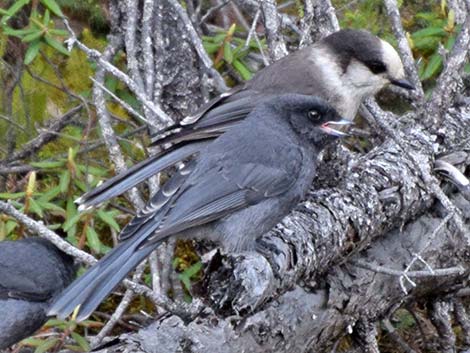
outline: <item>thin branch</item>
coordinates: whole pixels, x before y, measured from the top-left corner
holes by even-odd
[[[90,80],[97,86],[112,97],[113,99],[125,109],[132,115],[143,122],[151,126],[154,126],[154,128],[158,128],[157,126],[153,125],[153,123],[144,117],[136,111],[128,104],[124,101],[118,97],[112,92],[108,89],[103,84],[96,80],[92,77],[90,77]]]
[[[436,329],[439,335],[440,351],[442,353],[456,353],[456,339],[455,334],[452,328],[451,316],[449,312],[452,310],[452,305],[450,302],[438,301],[434,301],[431,312],[431,318],[432,322]]]
[[[441,189],[437,180],[430,172],[428,164],[424,161],[420,161],[418,156],[416,156],[410,153],[403,142],[401,137],[387,124],[387,121],[393,121],[393,119],[389,119],[390,112],[385,112],[380,109],[377,104],[370,99],[369,99],[364,102],[364,104],[374,117],[378,126],[403,150],[409,160],[413,163],[421,178],[423,179],[426,189],[440,201],[449,213],[453,215],[453,220],[459,231],[466,240],[468,245],[470,242],[470,233],[462,217],[461,212],[449,199]]]
[[[301,48],[312,43],[311,29],[314,19],[314,7],[313,0],[304,0],[304,6],[303,10],[305,15],[301,18],[300,25],[301,34],[299,44],[299,48]]]
[[[288,54],[287,48],[283,37],[281,31],[281,27],[279,15],[277,11],[276,4],[274,0],[260,0],[260,6],[262,10],[264,19],[264,25],[265,25],[267,41],[270,52],[271,61],[276,61]]]
[[[389,319],[386,319],[382,321],[382,322],[384,326],[387,331],[389,336],[393,341],[399,345],[402,352],[405,353],[418,353],[410,347],[401,337],[396,331],[395,327],[392,324]]]
[[[460,348],[464,351],[470,349],[470,319],[466,310],[462,302],[459,298],[453,299],[454,307],[454,313],[456,320],[460,326],[462,330],[462,338],[464,346]]]
[[[226,6],[231,0],[223,0],[221,3],[208,9],[204,15],[200,20],[199,23],[200,25],[206,22],[213,14],[215,12]]]
[[[212,59],[208,55],[203,46],[201,39],[195,29],[187,13],[178,1],[174,0],[169,0],[170,5],[175,9],[179,17],[182,21],[185,27],[191,41],[198,55],[206,69],[215,82],[216,89],[220,92],[224,92],[228,90],[228,88],[225,82],[220,74],[213,66]]]
[[[470,49],[470,16],[467,16],[460,32],[457,37],[453,48],[446,61],[444,69],[438,78],[434,89],[426,108],[428,119],[427,124],[430,128],[432,125],[436,131],[438,129],[444,113],[450,106],[459,89],[459,83],[461,79],[461,71],[467,59]],[[470,12],[469,0],[466,0],[467,7],[467,11]]]
[[[147,97],[153,97],[154,85],[154,78],[155,74],[154,69],[154,58],[152,35],[153,37],[152,28],[152,23],[154,12],[155,4],[155,0],[145,0],[143,5],[142,26],[142,31],[141,38],[143,58],[144,76],[145,87],[147,95]]]
[[[398,5],[396,0],[384,0],[385,8],[386,6],[387,13],[392,25],[392,28],[398,43],[398,47],[405,69],[415,88],[414,92],[414,97],[420,105],[422,104],[424,97],[424,93],[422,85],[418,75],[418,71],[414,61],[412,53],[402,25]]]
[[[46,239],[50,241],[58,248],[67,254],[77,259],[81,262],[90,266],[95,264],[98,261],[93,256],[73,246],[64,240],[55,233],[49,229],[41,222],[36,221],[19,211],[9,203],[0,201],[0,213],[3,213],[13,218],[23,225],[29,232]],[[176,305],[163,296],[153,293],[151,289],[145,286],[126,279],[122,282],[126,287],[132,289],[137,295],[143,295],[152,301],[155,306],[161,306],[168,310],[175,312],[182,310],[195,314],[200,311],[201,303],[196,301],[191,305],[183,305],[181,308],[181,303]]]
[[[114,131],[112,126],[110,117],[106,107],[106,103],[103,91],[98,85],[94,84],[93,89],[93,99],[99,119],[98,119],[103,137],[109,152],[110,157],[114,164],[118,173],[122,172],[126,170],[126,165]],[[121,39],[117,37],[113,36],[110,40],[108,45],[101,60],[106,61],[114,55],[121,43]],[[142,209],[145,204],[136,188],[133,188],[126,193],[136,209]],[[104,82],[105,72],[104,68],[99,67],[96,73],[96,81],[100,83]]]
[[[109,334],[114,327],[121,319],[134,297],[135,293],[131,290],[127,289],[120,302],[118,306],[105,325],[96,336],[92,339],[91,344],[92,347],[95,347],[100,344],[105,337]],[[138,265],[132,277],[132,281],[137,283],[141,278],[146,266],[146,261],[145,261]]]
[[[24,145],[23,146],[22,150],[14,153],[2,163],[8,163],[14,161],[21,160],[27,158],[33,154],[37,151],[43,146],[47,143],[53,140],[56,136],[52,133],[57,132],[61,130],[68,125],[75,116],[80,112],[84,105],[79,105],[69,110],[67,113],[66,113],[59,117],[52,119],[47,122],[47,131],[43,131],[36,137]]]
[[[124,82],[135,95],[137,99],[159,117],[163,124],[169,124],[174,121],[158,106],[151,101],[147,99],[146,95],[132,79],[113,65],[107,60],[103,58],[103,56],[99,51],[89,48],[79,41],[69,24],[67,20],[64,19],[64,23],[71,35],[71,37],[67,42],[70,48],[75,45],[86,54],[89,59],[96,61],[99,66],[117,78]]]
[[[378,273],[399,277],[405,276],[411,278],[422,278],[443,277],[455,275],[461,275],[465,273],[465,269],[460,266],[438,269],[427,270],[409,271],[403,270],[403,271],[391,269],[387,267],[382,266],[369,263],[362,260],[352,260],[348,262],[358,267],[372,271]]]
[[[90,265],[95,263],[97,260],[91,255],[83,251],[76,248],[65,241],[54,232],[50,230],[41,222],[36,221],[17,210],[9,203],[0,201],[0,212],[8,215],[15,219],[22,224],[32,233],[37,235],[50,241],[61,250],[70,255],[78,259],[82,262]]]
[[[137,58],[138,54],[136,46],[137,40],[136,36],[137,34],[137,20],[140,16],[139,15],[139,8],[137,0],[126,0],[124,4],[126,11],[126,18],[127,20],[124,32],[124,42],[126,53],[127,67],[129,70],[131,78],[139,88],[139,90],[143,92],[145,91],[143,79],[140,70],[139,65],[139,61]],[[146,100],[148,100],[148,95],[146,95]],[[145,40],[141,41],[145,43]]]
[[[261,10],[259,8],[256,12],[250,29],[243,48],[247,48],[251,39],[251,37],[254,37],[260,51],[264,65],[267,66],[269,65],[269,61],[265,53],[262,45],[260,41],[256,32],[256,29],[260,14],[261,14]]]

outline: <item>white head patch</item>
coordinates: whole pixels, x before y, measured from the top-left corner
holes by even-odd
[[[403,65],[401,60],[397,52],[387,41],[381,40],[382,49],[383,53],[383,61],[387,68],[387,72],[391,78],[396,79],[403,79],[405,76]]]

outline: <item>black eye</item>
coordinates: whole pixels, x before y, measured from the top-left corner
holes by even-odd
[[[309,118],[314,122],[320,122],[321,118],[321,116],[319,112],[315,111],[310,111],[309,114]]]
[[[367,67],[375,74],[386,72],[386,67],[384,63],[380,61],[376,60],[371,60],[373,61],[366,62]]]

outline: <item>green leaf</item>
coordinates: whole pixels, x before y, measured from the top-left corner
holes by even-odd
[[[30,2],[30,0],[15,0],[13,4],[7,11],[7,16],[11,17],[19,11],[19,10]]]
[[[470,73],[470,63],[466,63],[468,64],[465,64],[464,68],[464,72],[469,73]]]
[[[100,253],[101,251],[101,242],[98,235],[94,229],[93,227],[89,226],[87,227],[86,228],[86,235],[88,246],[96,253]]]
[[[60,186],[57,186],[50,189],[46,192],[41,195],[38,199],[38,201],[43,202],[48,202],[59,195],[61,193]]]
[[[40,30],[36,30],[35,32],[27,35],[22,38],[22,41],[25,42],[31,42],[35,40],[40,38],[43,34],[44,33]]]
[[[69,189],[70,181],[71,176],[69,170],[66,170],[61,174],[59,183],[60,189],[62,193],[67,193],[68,189]]]
[[[43,218],[43,213],[42,209],[38,203],[33,199],[31,199],[29,200],[30,210],[35,213],[40,217]]]
[[[71,335],[72,337],[79,346],[86,352],[90,351],[90,347],[88,343],[84,337],[75,332],[72,332]]]
[[[37,39],[29,45],[24,56],[24,64],[27,65],[31,64],[33,61],[37,57],[39,52],[39,48],[41,47],[41,43],[39,39]]]
[[[56,0],[41,0],[42,3],[50,10],[56,15],[60,17],[64,17],[64,16],[59,6],[55,1]]]
[[[3,33],[10,36],[15,36],[21,38],[25,35],[32,33],[34,33],[38,30],[33,28],[23,29],[15,29],[5,26],[3,29]]]
[[[198,262],[194,264],[185,270],[184,273],[190,277],[190,278],[197,274],[202,268],[202,264],[199,260]]]
[[[191,285],[189,277],[182,274],[180,274],[179,277],[180,280],[183,284],[185,288],[189,291],[191,290]]]
[[[250,80],[252,76],[252,74],[249,70],[242,62],[242,61],[235,59],[232,64],[233,66],[242,77],[245,80]]]
[[[48,33],[58,36],[64,36],[66,37],[70,34],[67,31],[59,29],[57,29],[53,28],[55,29],[50,29],[49,28]]]
[[[203,43],[203,46],[206,52],[210,55],[214,54],[219,50],[220,46],[220,44],[216,43]]]
[[[69,56],[70,56],[70,54],[68,50],[59,42],[50,36],[46,34],[44,37],[45,40],[47,44],[58,51],[64,55]]]
[[[44,26],[48,27],[50,19],[50,13],[48,9],[46,9],[43,19],[43,22]]]
[[[44,342],[35,349],[34,353],[44,353],[48,351],[57,344],[60,340],[59,338],[51,338],[44,341]]]
[[[18,199],[23,197],[27,194],[24,192],[19,192],[15,193],[0,193],[0,198],[3,199],[11,200],[12,199]]]
[[[445,45],[445,49],[449,51],[453,48],[454,45],[456,40],[456,36],[450,36],[447,40]]]
[[[423,38],[419,38],[413,39],[414,44],[414,48],[421,51],[427,51],[434,50],[436,49],[440,41],[441,40],[437,37],[421,37]]]
[[[63,167],[65,163],[65,161],[45,161],[41,162],[31,162],[30,165],[34,167],[39,168],[47,169],[54,168]]]
[[[230,42],[224,42],[224,58],[227,63],[232,64],[233,60],[233,54]]]
[[[43,340],[31,337],[30,337],[21,341],[22,346],[23,345],[27,345],[31,346],[36,347],[40,345],[44,342]]]
[[[417,31],[412,34],[412,38],[415,39],[426,37],[437,36],[446,36],[446,33],[444,29],[440,27],[428,27]]]
[[[1,221],[0,222],[0,241],[3,241],[7,236],[8,235],[6,231],[6,226],[5,222]]]
[[[442,66],[443,62],[442,58],[439,54],[435,53],[430,59],[428,63],[421,79],[425,80],[429,79],[433,77],[438,73]]]
[[[106,169],[96,167],[88,165],[84,165],[81,164],[77,165],[77,167],[80,171],[84,173],[88,173],[95,176],[104,176],[108,174],[108,170]]]
[[[201,262],[197,262],[188,268],[184,270],[184,272],[178,275],[178,277],[188,291],[190,291],[191,287],[190,279],[200,271],[202,267],[202,263]]]
[[[65,218],[66,214],[65,210],[59,206],[53,203],[44,201],[39,199],[35,201],[37,202],[37,203],[42,209],[50,211],[55,212],[55,214],[59,214]]]
[[[8,235],[12,233],[14,229],[18,226],[18,224],[17,222],[12,220],[8,220],[6,223],[6,234]]]
[[[63,225],[64,232],[65,231],[69,231],[73,226],[77,224],[81,217],[81,215],[80,213],[76,213],[75,215],[70,218],[68,218],[66,222]]]
[[[117,231],[120,231],[120,227],[113,217],[114,215],[115,214],[110,211],[106,212],[102,210],[98,210],[97,213],[98,217],[112,228]]]
[[[63,329],[65,328],[67,323],[65,320],[55,319],[50,319],[43,325],[46,327],[55,327]]]

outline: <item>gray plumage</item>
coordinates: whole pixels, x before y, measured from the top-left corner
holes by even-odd
[[[49,314],[63,317],[69,315],[80,304],[78,320],[86,318],[129,272],[163,241],[171,236],[209,238],[220,243],[229,251],[253,249],[257,238],[272,228],[290,212],[305,195],[314,178],[318,153],[328,144],[344,134],[334,129],[335,125],[347,123],[324,101],[315,97],[293,94],[276,97],[258,106],[245,120],[203,148],[197,157],[176,173],[151,200],[147,208],[141,211],[123,230],[120,237],[124,242],[110,252],[85,274],[64,291],[50,309]]]
[[[296,93],[321,97],[337,110],[339,114],[349,120],[353,120],[362,101],[369,96],[373,95],[390,83],[409,89],[413,87],[405,79],[403,66],[397,52],[386,42],[366,31],[346,29],[331,34],[319,42],[290,54],[260,71],[249,81],[215,98],[199,109],[197,113],[170,127],[154,136],[154,144],[162,146],[172,145],[171,148],[136,165],[131,169],[109,180],[77,200],[82,210],[99,204],[120,194],[166,168],[177,163],[191,155],[197,153],[215,138],[235,126],[247,116],[256,105],[276,95],[287,93]]]
[[[70,284],[75,274],[72,258],[63,253],[48,241],[38,238],[29,238],[17,241],[0,241],[0,349],[4,349],[21,340],[31,335],[41,327],[47,320],[46,312],[52,298]]]

